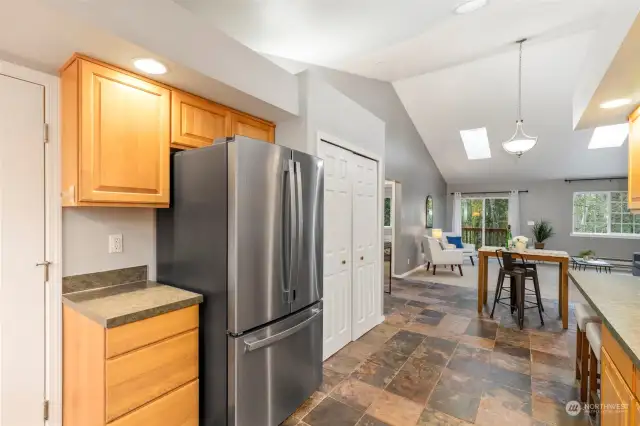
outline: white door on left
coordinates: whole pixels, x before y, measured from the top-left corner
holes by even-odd
[[[35,265],[44,260],[45,244],[44,117],[44,87],[0,74],[0,426],[29,426],[44,425],[43,404],[45,393],[45,283],[44,268]]]

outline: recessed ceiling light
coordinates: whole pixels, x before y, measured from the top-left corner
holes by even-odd
[[[454,9],[455,13],[460,14],[465,14],[473,12],[481,8],[486,6],[488,4],[488,0],[468,0],[461,3]]]
[[[590,149],[595,149],[616,147],[620,147],[626,140],[629,132],[629,123],[623,123],[621,124],[599,127],[595,129],[588,147]]]
[[[605,109],[611,109],[616,108],[630,104],[632,102],[631,99],[626,98],[622,98],[620,99],[616,99],[605,102],[600,104],[600,108]]]
[[[469,160],[474,160],[491,158],[491,154],[486,127],[460,131],[461,136],[467,156]]]
[[[166,74],[167,70],[166,66],[160,62],[154,59],[150,58],[139,58],[134,60],[134,66],[138,69],[145,73],[158,75],[161,74]]]

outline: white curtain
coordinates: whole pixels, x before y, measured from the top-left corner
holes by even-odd
[[[462,220],[461,201],[462,197],[460,192],[456,192],[454,195],[453,211],[452,220],[452,225],[451,232],[458,236],[462,236]]]
[[[511,227],[512,237],[520,236],[520,211],[519,192],[516,190],[512,190],[509,195],[508,212],[508,222]]]

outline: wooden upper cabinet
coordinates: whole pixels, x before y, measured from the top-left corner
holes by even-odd
[[[227,136],[230,132],[231,120],[230,110],[212,102],[177,90],[172,90],[172,147],[181,149],[190,148],[196,148],[211,145],[215,139]]]
[[[231,132],[230,136],[237,135],[265,141],[272,143],[275,143],[275,126],[271,123],[258,119],[242,114],[233,112],[231,116]]]
[[[79,206],[88,205],[166,207],[169,203],[169,173],[171,93],[169,89],[144,78],[83,58],[76,58],[62,71],[62,109],[63,131],[62,151],[63,171],[63,206]]]
[[[629,146],[628,171],[628,208],[636,213],[640,213],[640,106],[629,117],[630,129],[628,142]]]

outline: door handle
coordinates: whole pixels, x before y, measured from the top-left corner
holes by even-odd
[[[303,211],[302,189],[301,164],[300,162],[294,162],[295,168],[296,188],[297,210],[297,225],[296,248],[297,253],[296,260],[296,280],[292,283],[297,285],[300,273],[300,264],[302,259],[304,218]],[[294,289],[292,301],[295,300],[295,291]]]
[[[245,340],[245,351],[250,352],[270,345],[294,334],[304,328],[308,326],[322,314],[323,310],[319,308],[312,309],[313,315],[309,318],[298,324],[284,331],[260,340],[253,340],[249,339]]]
[[[289,303],[293,302],[292,287],[294,262],[294,252],[296,245],[296,232],[294,228],[296,223],[295,192],[295,182],[294,178],[295,168],[294,163],[290,158],[284,162],[284,171],[286,174],[286,182],[289,188],[289,198],[288,202],[289,216],[289,222],[283,224],[283,237],[286,227],[288,228],[289,236],[289,249],[287,254],[284,247],[282,248],[283,263],[288,262],[288,270],[283,271],[284,288],[282,292],[286,293],[286,302]]]
[[[35,266],[44,266],[45,268],[45,282],[48,282],[49,280],[49,268],[52,263],[49,261],[44,261],[40,263],[35,264],[37,265]]]

